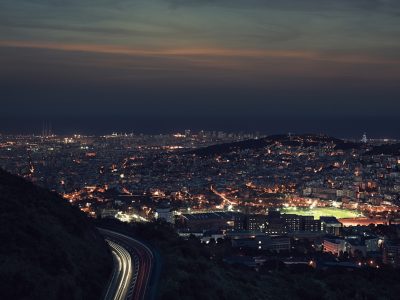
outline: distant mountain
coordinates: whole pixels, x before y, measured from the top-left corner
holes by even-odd
[[[273,135],[258,139],[253,139],[236,142],[220,144],[210,146],[190,151],[189,153],[201,156],[207,156],[225,154],[236,151],[260,149],[277,143],[287,146],[302,146],[306,147],[317,146],[323,144],[328,145],[332,145],[335,149],[346,150],[359,148],[360,144],[322,135],[303,134],[305,135]]]
[[[112,259],[109,251],[103,239],[84,214],[56,194],[36,186],[20,178],[0,170],[0,299],[100,299],[108,280],[112,267]]]

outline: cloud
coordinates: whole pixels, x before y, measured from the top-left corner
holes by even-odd
[[[325,47],[334,48],[347,47],[365,49],[368,44],[377,40],[384,44],[396,44],[393,40],[399,35],[400,21],[395,15],[400,12],[400,0],[282,0],[278,1],[264,0],[141,0],[134,1],[126,0],[73,0],[69,1],[31,0],[3,0],[0,4],[0,34],[3,40],[17,39],[56,42],[70,41],[76,43],[88,42],[131,46],[168,47],[175,44],[182,46],[213,46],[217,47],[291,49],[312,48],[316,49]]]
[[[338,64],[354,77],[366,77],[359,71],[362,65],[375,66],[387,70],[383,77],[387,78],[393,74],[398,75],[400,55],[400,42],[397,38],[400,33],[400,22],[398,18],[381,14],[390,8],[398,8],[400,1],[354,0],[350,1],[306,0],[287,0],[273,1],[249,0],[245,1],[233,0],[145,0],[139,1],[85,0],[59,1],[33,0],[27,1],[3,0],[0,4],[0,47],[24,49],[28,52],[41,49],[56,52],[95,54],[113,56],[106,59],[109,65],[115,62],[115,57],[144,58],[140,65],[140,69],[153,70],[157,69],[156,62],[147,58],[161,58],[164,71],[188,72],[190,68],[203,71],[207,69],[211,76],[216,73],[231,76],[227,70],[255,75],[265,72],[263,68],[276,71],[278,75],[286,76],[292,71],[294,77],[306,74],[323,74],[327,77],[341,77],[340,69],[330,64]],[[135,63],[117,63],[118,68],[133,70],[139,66]],[[9,51],[7,60],[18,60]],[[104,60],[96,63],[104,64]]]
[[[283,10],[317,11],[330,9],[339,10],[357,9],[362,10],[379,10],[400,9],[400,5],[398,1],[394,0],[333,0],[281,0],[277,1],[273,0],[249,0],[245,1],[239,0],[163,0],[169,3],[173,7],[198,6],[218,6],[248,9],[261,8]]]
[[[5,20],[0,21],[0,26],[3,27],[36,30],[60,31],[81,33],[83,32],[91,34],[107,35],[120,36],[132,36],[161,37],[168,34],[172,32],[166,28],[160,28],[157,30],[153,29],[151,30],[128,28],[117,27],[91,26],[87,26],[63,24],[44,24],[33,22],[26,21],[18,22],[12,22]]]

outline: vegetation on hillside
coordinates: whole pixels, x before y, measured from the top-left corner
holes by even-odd
[[[1,240],[0,253],[0,299],[99,299],[108,281],[112,266],[112,259],[103,239],[84,214],[57,195],[0,170],[0,236]]]

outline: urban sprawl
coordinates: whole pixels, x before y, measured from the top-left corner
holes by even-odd
[[[193,132],[187,130],[183,133],[155,135],[131,134],[113,134],[102,136],[57,136],[45,131],[41,136],[18,136],[0,135],[0,167],[58,193],[93,218],[116,218],[125,222],[148,222],[156,220],[169,223],[184,239],[195,235],[205,243],[229,243],[231,250],[225,259],[225,263],[242,264],[256,268],[277,257],[287,265],[305,264],[317,268],[379,268],[385,266],[400,267],[400,210],[400,144],[392,140],[368,140],[366,135],[357,140],[343,140],[321,135],[302,135],[288,134],[263,137],[258,134],[230,134],[222,132]]]

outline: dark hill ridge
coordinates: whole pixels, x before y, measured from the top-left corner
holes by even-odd
[[[20,178],[0,170],[0,236],[1,240],[0,255],[0,299],[100,299],[107,282],[112,266],[112,259],[108,249],[103,239],[84,214],[56,194],[36,186]]]
[[[396,143],[394,144],[386,144],[373,147],[371,150],[366,153],[366,155],[389,155],[400,156],[400,143]]]
[[[260,149],[280,142],[283,145],[296,147],[297,146],[301,146],[308,147],[317,146],[321,144],[330,145],[336,149],[341,150],[345,150],[356,149],[360,147],[360,144],[339,139],[323,135],[302,134],[304,135],[273,135],[258,139],[253,139],[236,142],[220,144],[210,146],[190,151],[189,154],[195,154],[201,156],[207,156],[225,154],[235,151]]]

